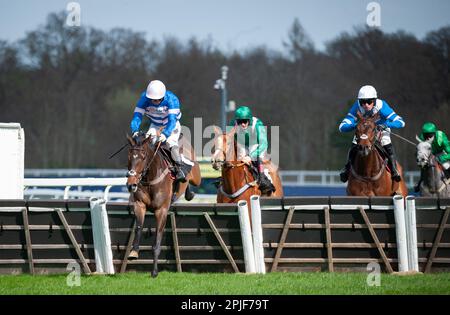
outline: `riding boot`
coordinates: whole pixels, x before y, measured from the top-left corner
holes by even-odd
[[[264,168],[261,159],[260,161],[259,157],[255,164],[257,173],[257,181],[259,188],[261,192],[266,193],[274,192],[277,190],[276,189],[264,172]]]
[[[182,161],[181,156],[179,152],[179,147],[175,145],[176,146],[171,147],[171,154],[173,159],[175,163],[174,167],[176,172],[175,179],[175,181],[186,182],[186,176],[183,171],[182,168]]]
[[[391,170],[391,177],[394,181],[399,182],[401,181],[401,177],[397,169],[397,165],[395,156],[392,144],[391,143],[384,146],[383,147],[387,154],[388,160],[388,165]]]
[[[357,145],[353,143],[352,143],[351,147],[348,153],[348,159],[346,164],[342,170],[340,172],[340,180],[345,183],[346,182],[347,182],[351,165],[357,150],[356,151]]]

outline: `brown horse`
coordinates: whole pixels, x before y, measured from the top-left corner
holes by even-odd
[[[215,151],[212,157],[212,165],[214,169],[221,169],[222,173],[222,181],[218,189],[217,198],[217,203],[236,203],[240,200],[246,200],[250,205],[250,197],[253,195],[262,195],[257,184],[249,165],[237,160],[237,154],[235,136],[236,129],[233,129],[229,134],[221,133],[216,129],[216,136],[214,145]],[[279,197],[283,197],[283,190],[277,169],[269,159],[263,162],[265,166],[269,171],[271,177],[276,190],[274,193],[266,194],[262,196]],[[251,210],[249,206],[249,214],[251,219]]]
[[[379,114],[369,118],[364,118],[358,111],[358,123],[355,134],[358,146],[356,155],[351,165],[347,188],[347,194],[351,196],[391,196],[398,194],[405,196],[407,195],[407,188],[403,179],[402,167],[397,163],[398,170],[402,178],[400,182],[393,181],[389,172],[386,166],[386,162],[374,145],[378,134],[376,124]]]
[[[134,203],[134,212],[136,221],[135,238],[128,259],[137,259],[139,255],[139,245],[146,211],[149,210],[153,211],[156,219],[156,236],[153,248],[153,266],[152,277],[156,277],[158,273],[157,263],[161,248],[161,242],[166,222],[168,211],[172,202],[180,197],[184,193],[187,200],[193,199],[193,194],[189,189],[189,184],[199,186],[201,181],[199,165],[195,160],[195,155],[193,150],[184,138],[180,139],[180,153],[183,148],[183,155],[187,157],[195,164],[185,178],[188,180],[184,183],[176,183],[175,184],[167,163],[163,156],[161,144],[152,145],[150,136],[139,144],[128,135],[127,136],[130,146],[128,154],[128,163],[127,186],[130,193],[130,201]]]

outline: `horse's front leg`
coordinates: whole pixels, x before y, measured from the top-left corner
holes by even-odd
[[[161,249],[161,242],[167,218],[168,208],[170,207],[166,206],[168,207],[162,207],[156,210],[155,209],[156,229],[156,235],[155,242],[153,248],[153,269],[152,274],[151,272],[152,277],[156,277],[158,274],[158,260]]]
[[[132,246],[132,249],[129,254],[128,257],[129,260],[133,260],[138,258],[139,254],[139,248],[140,240],[142,232],[146,210],[146,205],[143,203],[139,201],[135,201],[134,205],[135,219],[136,220],[135,235]]]

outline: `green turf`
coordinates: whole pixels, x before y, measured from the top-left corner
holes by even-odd
[[[277,272],[259,275],[212,273],[208,274],[161,272],[156,279],[151,279],[148,273],[129,273],[110,276],[81,276],[81,286],[68,287],[66,275],[0,275],[0,294],[90,294],[161,294],[214,295],[218,294],[231,295],[264,294],[274,295],[281,294],[402,294],[450,294],[450,273],[441,273],[409,276],[381,275],[380,286],[368,286],[366,281],[368,274],[362,273],[285,273]]]

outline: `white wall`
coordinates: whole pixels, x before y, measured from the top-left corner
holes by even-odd
[[[0,123],[0,199],[23,199],[24,175],[24,149],[25,139],[24,132],[19,123]]]

